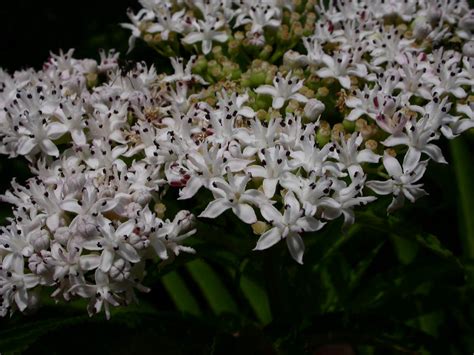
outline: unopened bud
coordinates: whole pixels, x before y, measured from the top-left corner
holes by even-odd
[[[156,203],[154,207],[154,210],[158,218],[162,219],[164,217],[166,210],[166,206],[162,203]]]
[[[263,234],[269,229],[269,225],[266,223],[262,221],[258,221],[254,223],[251,226],[254,234],[258,235],[262,235]]]
[[[305,117],[309,119],[311,121],[315,121],[319,118],[321,114],[325,109],[325,105],[320,101],[316,99],[310,99],[305,105],[304,109],[304,113]]]
[[[365,142],[365,148],[369,149],[373,151],[377,151],[376,150],[378,146],[378,143],[374,140],[372,139],[370,139]]]
[[[389,148],[385,150],[385,153],[393,157],[396,157],[397,156],[396,152],[393,148]]]
[[[464,44],[462,50],[463,55],[473,58],[474,56],[474,41],[469,41]]]

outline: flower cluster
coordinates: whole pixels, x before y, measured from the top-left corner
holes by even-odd
[[[11,157],[25,156],[35,176],[22,186],[14,182],[2,199],[14,205],[13,216],[0,235],[0,314],[35,306],[39,286],[53,288],[52,298],[67,300],[76,296],[90,299],[90,314],[134,300],[134,289],[147,290],[142,284],[146,260],[160,259],[167,263],[181,252],[195,252],[181,242],[196,232],[193,213],[182,209],[166,220],[166,207],[175,190],[179,205],[190,199],[208,199],[204,210],[194,211],[202,222],[231,212],[259,236],[255,249],[264,250],[284,240],[293,259],[302,264],[304,251],[303,233],[319,231],[329,221],[342,218],[344,228],[355,222],[355,207],[370,203],[380,195],[392,195],[388,213],[402,207],[406,199],[412,202],[425,194],[420,182],[429,162],[447,163],[436,143],[442,136],[451,139],[474,126],[474,117],[471,93],[474,83],[474,14],[463,1],[339,1],[327,7],[313,1],[181,1],[141,0],[142,8],[136,15],[129,10],[130,49],[140,36],[160,53],[171,56],[171,70],[161,73],[141,62],[128,72],[118,65],[118,54],[101,52],[101,61],[72,59],[72,51],[51,56],[42,71],[0,72],[0,152]],[[177,53],[191,53],[186,59]]]

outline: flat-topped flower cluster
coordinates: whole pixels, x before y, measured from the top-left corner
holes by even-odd
[[[231,212],[259,236],[255,250],[264,250],[284,240],[293,259],[302,264],[305,232],[316,232],[331,220],[342,218],[344,227],[355,222],[354,208],[370,203],[380,195],[392,195],[389,213],[425,194],[420,181],[430,160],[447,163],[437,142],[442,136],[451,139],[474,126],[474,108],[470,94],[474,85],[474,14],[464,1],[339,1],[328,7],[310,1],[175,1],[141,0],[142,9],[136,14],[129,10],[130,48],[140,36],[160,53],[170,55],[171,67],[158,74],[154,66],[138,63],[129,71],[119,65],[117,52],[100,52],[100,61],[73,59],[72,51],[51,56],[41,71],[0,72],[0,152],[11,157],[25,156],[35,176],[22,185],[12,181],[12,189],[1,198],[14,206],[13,215],[0,233],[0,315],[36,306],[41,289],[49,289],[56,301],[80,297],[90,299],[88,312],[94,314],[135,300],[135,289],[142,291],[147,260],[170,262],[181,252],[195,252],[182,242],[196,232],[195,219],[203,221]],[[171,216],[166,207],[174,190],[183,209]],[[196,212],[185,200],[210,199],[205,209]]]

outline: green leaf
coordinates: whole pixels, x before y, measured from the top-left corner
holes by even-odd
[[[272,320],[272,316],[268,296],[264,288],[257,282],[246,275],[242,275],[240,278],[240,287],[245,297],[248,301],[257,316],[257,317],[262,324],[265,325],[269,324]]]
[[[162,282],[166,290],[175,304],[178,310],[182,312],[191,314],[195,316],[201,315],[200,309],[198,304],[194,297],[179,274],[175,271],[171,271],[162,277]]]
[[[237,314],[238,310],[237,306],[229,291],[227,289],[217,274],[204,260],[196,259],[186,264],[187,269],[200,288],[204,296],[215,314],[230,313]]]

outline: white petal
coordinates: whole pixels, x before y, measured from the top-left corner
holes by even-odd
[[[274,97],[272,103],[272,107],[276,109],[279,109],[284,106],[285,100],[283,97],[277,96],[278,97]]]
[[[390,204],[387,209],[387,212],[390,213],[400,208],[404,205],[405,197],[401,192],[399,195],[393,198],[391,203]]]
[[[115,234],[120,237],[127,236],[127,237],[131,235],[135,227],[135,224],[133,220],[130,220],[124,223],[123,223],[116,229]]]
[[[257,218],[255,213],[253,209],[250,205],[246,204],[236,204],[232,209],[235,215],[245,223],[250,224],[257,222]]]
[[[382,142],[385,146],[391,147],[399,145],[407,145],[409,144],[409,140],[407,136],[404,134],[402,135],[393,135],[389,137]]]
[[[212,41],[210,40],[205,40],[205,38],[202,42],[202,50],[204,55],[206,55],[211,52],[212,48]]]
[[[73,140],[77,145],[82,146],[86,144],[86,142],[87,142],[85,133],[80,129],[75,129],[71,131],[71,136]]]
[[[220,42],[226,42],[228,38],[228,35],[224,32],[218,32],[213,35],[213,40]]]
[[[350,114],[345,118],[350,121],[355,121],[361,116],[366,113],[365,112],[365,111],[361,109],[356,109],[358,108],[354,109],[350,112]]]
[[[364,162],[376,163],[379,161],[380,157],[380,156],[376,154],[369,149],[364,149],[357,154],[357,162],[361,163]]]
[[[58,213],[55,213],[51,215],[46,219],[46,224],[48,228],[52,231],[54,231],[59,227],[60,221],[60,217]]]
[[[72,212],[78,214],[82,213],[82,209],[77,200],[65,200],[60,203],[60,207],[65,211]]]
[[[265,194],[268,198],[272,198],[274,195],[276,190],[277,182],[278,184],[278,179],[274,178],[265,178],[263,182],[263,189]]]
[[[452,126],[452,130],[455,135],[457,135],[462,133],[465,131],[474,127],[474,119],[462,119],[458,121]]]
[[[101,257],[98,255],[94,254],[90,254],[88,255],[84,255],[80,257],[79,264],[82,270],[93,270],[99,267]]]
[[[366,184],[367,187],[371,189],[376,193],[380,195],[384,195],[391,194],[393,191],[393,182],[392,180],[382,181],[377,181],[373,180],[375,181],[368,181]]]
[[[52,122],[54,123],[49,124],[47,128],[47,135],[50,139],[55,140],[59,138],[68,131],[68,130],[66,126],[62,124],[57,122]]]
[[[114,253],[108,249],[104,249],[101,255],[100,260],[100,270],[102,270],[104,272],[108,272],[110,269],[112,265],[114,258]]]
[[[459,87],[452,90],[451,91],[451,92],[455,97],[459,99],[463,98],[467,96],[467,94],[463,88]]]
[[[301,94],[297,93],[295,93],[288,98],[291,99],[292,99],[302,103],[306,103],[308,100],[309,99],[305,96]]]
[[[277,90],[274,86],[268,85],[264,85],[260,86],[254,90],[257,94],[261,94],[275,96],[279,95]]]
[[[260,166],[254,165],[246,168],[246,172],[251,173],[253,177],[255,177],[266,178],[268,174],[267,170],[264,167]]]
[[[281,214],[276,208],[269,204],[262,204],[264,205],[260,206],[260,211],[263,217],[269,222],[277,222],[281,220],[282,219],[282,215]]]
[[[192,33],[190,33],[185,37],[181,40],[186,44],[193,44],[197,42],[202,41],[203,37],[202,33],[194,32]]]
[[[117,252],[120,256],[132,263],[136,263],[140,261],[141,260],[139,255],[138,255],[137,251],[134,247],[127,243],[122,243],[119,248]]]
[[[46,154],[51,156],[58,157],[59,155],[59,151],[57,147],[51,140],[47,139],[43,139],[40,144],[40,145],[42,149]]]
[[[342,87],[346,89],[350,89],[351,87],[351,81],[349,76],[342,76],[337,78]]]
[[[230,202],[223,198],[221,198],[210,202],[206,208],[198,217],[215,218],[227,210],[227,209],[231,208],[231,206]]]
[[[254,110],[247,106],[243,106],[237,113],[247,118],[252,118],[256,115],[255,114]]]
[[[324,226],[324,223],[321,223],[320,221],[313,217],[306,216],[301,218],[297,220],[296,225],[301,228],[302,228],[303,231],[316,231],[320,229]]]
[[[443,163],[447,164],[447,162],[442,153],[441,149],[437,146],[433,144],[429,144],[424,147],[423,152],[425,153],[431,158],[435,161],[439,163]]]
[[[19,310],[22,312],[27,308],[28,304],[28,296],[27,291],[24,287],[20,288],[15,292],[14,298]]]
[[[298,262],[299,264],[303,264],[303,256],[305,248],[304,243],[300,235],[296,233],[292,233],[294,234],[290,234],[286,239],[286,242],[290,253],[294,260]]]
[[[30,153],[35,147],[36,146],[36,142],[34,139],[30,138],[25,140],[20,140],[20,142],[17,149],[18,154],[22,155],[26,155]]]
[[[180,190],[179,195],[180,195],[178,199],[181,200],[192,198],[198,191],[203,185],[202,182],[203,179],[197,176],[192,176],[187,182],[186,186],[182,189]]]
[[[266,232],[260,237],[254,250],[263,250],[268,248],[274,245],[280,241],[281,240],[281,236],[280,232],[278,228],[272,228]]]
[[[391,176],[396,177],[400,177],[402,174],[402,169],[400,164],[397,159],[387,154],[385,154],[383,159],[383,163],[386,170],[389,174]]]
[[[403,163],[403,167],[405,171],[410,171],[414,169],[418,164],[421,156],[421,152],[417,149],[413,147],[410,147],[405,155]]]
[[[168,258],[168,253],[165,245],[162,241],[157,238],[152,238],[151,241],[152,246],[154,249],[157,255],[163,260],[169,259]]]
[[[328,68],[323,68],[319,70],[316,73],[319,77],[324,78],[334,77],[334,72]]]

